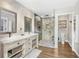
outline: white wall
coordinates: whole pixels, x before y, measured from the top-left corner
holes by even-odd
[[[61,8],[63,9],[56,10],[56,17],[63,15],[73,15],[75,10],[74,5],[73,7]],[[69,39],[68,41],[67,37],[68,39],[68,35],[66,38],[67,43],[69,40],[69,42],[73,39]],[[72,43],[71,41],[71,45],[72,47]],[[71,20],[72,20],[72,19],[71,18]],[[72,27],[72,24],[71,25]],[[68,31],[67,30],[67,32],[68,32]],[[72,36],[72,33],[71,34]],[[71,38],[72,38],[72,37],[71,36]]]
[[[77,25],[76,26],[76,30],[77,32],[76,33],[77,37],[75,41],[78,42],[79,41],[78,37],[79,38],[78,34],[79,36],[79,22],[78,24],[79,20],[79,1],[78,1],[75,7],[75,12],[76,18],[77,22],[76,20]]]
[[[75,10],[76,22],[76,29],[74,42],[74,49],[73,49],[79,57],[79,0],[75,6]]]
[[[24,16],[31,18],[32,18],[32,33],[34,30],[34,13],[32,12],[28,9],[23,6],[14,0],[0,0],[0,7],[7,9],[16,13],[17,13],[17,32],[24,32]],[[22,31],[20,31],[20,28],[22,28]]]
[[[76,33],[75,37],[74,48],[74,50],[79,57],[79,0],[75,6],[75,10],[76,22],[76,30],[75,35]]]
[[[74,50],[78,56],[79,58],[79,14],[77,12],[76,14],[76,30],[75,35],[76,33],[75,37],[74,48]]]

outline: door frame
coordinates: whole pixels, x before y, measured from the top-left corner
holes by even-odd
[[[60,15],[68,15],[68,14],[71,14],[72,15],[72,46],[71,47],[72,48],[72,51],[74,49],[74,40],[75,40],[75,34],[74,34],[74,15],[76,14],[74,12],[64,12],[64,13],[59,13],[55,15],[56,18],[55,18],[55,22],[56,24],[55,25],[57,24],[57,26],[54,27],[57,27],[57,28],[55,28],[55,31],[56,33],[55,33],[55,46],[58,47],[58,23],[56,23],[56,22],[58,22],[58,16],[60,16]],[[65,41],[68,42],[68,41]],[[57,31],[57,32],[56,31]]]

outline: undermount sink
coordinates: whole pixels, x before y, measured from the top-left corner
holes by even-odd
[[[21,34],[21,36],[25,36],[25,34]]]
[[[5,43],[3,44],[14,42],[20,40],[22,40],[24,38],[28,38],[32,36],[37,35],[36,33],[20,33],[22,34],[17,34],[13,35],[10,37],[6,37],[1,39],[0,42]]]

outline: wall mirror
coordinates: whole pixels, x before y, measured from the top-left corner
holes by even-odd
[[[28,17],[25,16],[24,19],[24,29],[25,27],[24,32],[31,32],[32,30],[32,19]]]
[[[17,14],[16,13],[3,8],[0,8],[0,33],[5,33],[9,32],[13,33],[17,32],[17,28],[16,30],[17,24]]]

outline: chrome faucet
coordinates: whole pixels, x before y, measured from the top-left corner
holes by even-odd
[[[9,32],[9,37],[11,37],[11,32]]]

